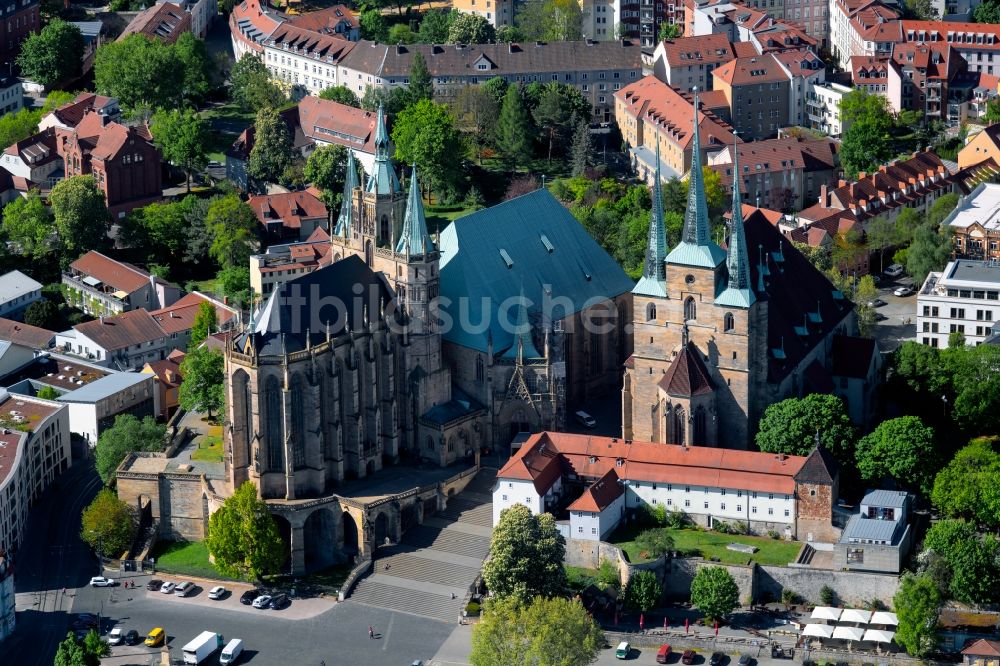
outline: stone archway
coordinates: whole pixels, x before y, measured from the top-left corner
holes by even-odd
[[[359,531],[357,523],[352,515],[345,510],[342,515],[343,549],[344,553],[350,556],[359,552]]]
[[[374,546],[377,547],[383,545],[387,538],[391,538],[390,530],[389,519],[384,512],[380,512],[376,517],[374,523]]]
[[[326,508],[319,508],[311,513],[306,519],[303,528],[305,566],[307,571],[316,571],[329,567],[339,559],[337,551],[337,517],[332,511]]]
[[[286,558],[279,569],[285,573],[289,572],[289,568],[291,560],[292,544],[292,528],[288,519],[281,515],[271,513],[272,516],[277,526],[280,536],[286,547]]]

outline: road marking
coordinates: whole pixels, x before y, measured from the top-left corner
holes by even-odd
[[[389,639],[394,621],[394,616],[390,615],[390,619],[385,632],[383,636],[383,641],[382,650],[386,651],[389,643]]]

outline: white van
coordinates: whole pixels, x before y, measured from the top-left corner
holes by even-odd
[[[234,638],[226,645],[221,654],[219,662],[221,666],[227,666],[236,663],[243,651],[243,644],[242,639]]]
[[[577,411],[574,415],[576,421],[585,428],[592,429],[596,427],[596,420],[585,411]]]
[[[191,581],[186,581],[179,584],[175,587],[174,592],[176,596],[185,597],[192,593],[194,589],[194,585]]]

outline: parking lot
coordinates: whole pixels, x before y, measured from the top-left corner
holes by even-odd
[[[884,353],[892,352],[904,341],[915,339],[916,332],[917,300],[916,294],[900,297],[893,294],[894,290],[901,286],[910,286],[918,288],[910,277],[904,276],[896,280],[883,277],[878,287],[879,293],[878,298],[886,303],[875,311],[886,318],[877,323],[875,335],[880,350]]]

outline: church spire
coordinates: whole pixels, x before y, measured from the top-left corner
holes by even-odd
[[[516,308],[516,319],[513,332],[514,338],[511,347],[504,352],[503,358],[522,360],[539,358],[543,357],[534,346],[531,333],[531,326],[528,316],[523,284],[522,282]]]
[[[665,278],[665,267],[664,262],[666,253],[665,226],[661,183],[659,142],[657,140],[655,179],[652,195],[652,207],[649,231],[649,236],[643,273],[642,277],[633,290],[635,294],[666,297]]]
[[[414,163],[410,184],[410,191],[401,234],[395,249],[396,253],[404,253],[414,255],[422,255],[434,249],[433,243],[429,236],[417,176],[416,166]]]
[[[353,150],[348,149],[348,153],[346,169],[344,189],[342,197],[341,206],[334,233],[335,236],[340,236],[343,238],[349,238],[353,224],[353,204],[354,190],[358,185],[356,164],[354,159]]]
[[[377,112],[376,131],[374,142],[376,150],[376,160],[385,161],[389,159],[389,137],[386,129],[385,118],[384,105],[380,102]]]
[[[692,157],[688,183],[688,198],[681,243],[671,251],[666,260],[669,264],[678,264],[715,269],[723,260],[726,255],[721,248],[711,240],[708,219],[708,209],[705,193],[700,151],[699,102],[695,87],[693,106],[694,111],[693,130],[691,144]]]
[[[389,135],[386,129],[384,106],[380,103],[377,113],[374,142],[375,146],[375,160],[370,178],[366,187],[367,192],[379,195],[389,195],[402,192],[402,187],[391,163],[390,156],[390,142]]]
[[[726,287],[716,300],[717,304],[748,308],[756,299],[751,287],[751,283],[744,226],[740,188],[742,180],[738,162],[738,143],[733,144],[733,191],[731,223],[727,257],[728,282]]]

